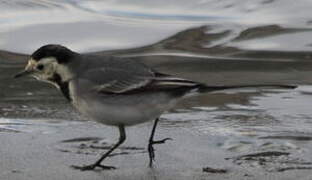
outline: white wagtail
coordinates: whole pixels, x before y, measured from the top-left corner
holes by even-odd
[[[171,138],[155,141],[154,136],[155,130],[161,114],[165,111],[173,107],[176,102],[190,92],[208,92],[233,88],[268,86],[275,86],[285,88],[294,88],[294,86],[282,85],[259,85],[237,86],[209,86],[196,82],[157,72],[143,64],[126,58],[121,58],[110,56],[101,56],[85,55],[74,52],[64,46],[58,45],[46,45],[41,47],[32,54],[24,71],[18,73],[15,77],[29,75],[41,81],[51,83],[56,86],[78,111],[96,121],[107,125],[118,126],[120,135],[119,141],[98,160],[93,164],[86,166],[73,166],[81,170],[91,170],[97,167],[105,169],[114,169],[114,167],[101,165],[101,162],[114,150],[126,140],[125,126],[130,126],[148,121],[155,120],[149,140],[148,148],[149,156],[149,164],[151,167],[154,160],[154,151],[153,144],[158,144],[163,143]]]

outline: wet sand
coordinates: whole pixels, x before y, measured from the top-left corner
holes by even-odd
[[[70,168],[71,165],[79,165],[91,163],[116,140],[117,133],[115,128],[108,127],[90,122],[71,122],[51,120],[34,120],[29,123],[41,123],[42,127],[48,126],[48,132],[38,128],[29,132],[19,132],[1,132],[0,138],[3,145],[0,147],[1,158],[0,169],[1,167],[0,179],[31,179],[35,180],[46,179],[78,179],[144,179],[217,179],[312,179],[311,167],[312,162],[310,161],[296,159],[298,153],[274,152],[266,151],[261,154],[242,156],[235,156],[231,153],[226,152],[223,148],[214,146],[214,137],[204,136],[193,133],[186,128],[179,127],[173,128],[164,127],[162,123],[157,132],[157,138],[169,137],[173,138],[173,141],[169,141],[165,144],[156,146],[156,160],[154,169],[148,168],[148,155],[145,148],[147,143],[148,135],[151,128],[150,123],[127,129],[127,141],[119,149],[115,151],[114,155],[104,162],[108,165],[114,165],[118,167],[116,170],[104,171],[97,170],[84,172]],[[214,169],[219,169],[219,171],[205,172],[208,167]],[[291,168],[299,168],[292,170]]]

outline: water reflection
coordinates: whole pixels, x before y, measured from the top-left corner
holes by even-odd
[[[312,16],[310,12],[311,2],[305,0],[294,4],[291,0],[279,1],[256,0],[250,1],[221,1],[211,0],[205,1],[201,0],[191,1],[166,1],[148,2],[140,0],[134,2],[126,1],[101,1],[93,0],[83,1],[79,0],[53,1],[16,0],[12,1],[0,1],[1,12],[0,19],[1,26],[0,31],[0,49],[18,52],[30,53],[39,46],[46,43],[61,43],[80,51],[94,51],[106,49],[117,49],[135,47],[147,45],[162,39],[185,29],[202,25],[209,25],[210,29],[201,31],[192,31],[192,36],[186,36],[194,39],[175,44],[179,51],[186,49],[190,52],[207,54],[207,48],[202,49],[197,45],[206,46],[211,46],[212,40],[215,48],[210,50],[210,54],[239,53],[237,49],[225,47],[229,45],[240,48],[246,48],[247,44],[239,43],[231,43],[232,40],[244,39],[244,35],[253,35],[258,38],[262,39],[263,35],[270,36],[278,36],[285,33],[299,32],[310,28],[309,23]],[[248,44],[249,49],[254,43],[261,48],[256,50],[268,50],[275,47],[280,51],[285,48],[276,46],[288,44],[282,42],[298,40],[294,46],[298,50],[311,50],[310,46],[305,46],[312,43],[306,38],[300,38],[311,35],[307,32],[306,34],[300,34],[293,37],[287,35],[277,39],[270,40],[261,44],[257,42]]]

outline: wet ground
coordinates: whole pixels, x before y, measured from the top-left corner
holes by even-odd
[[[310,1],[266,0],[241,1],[222,0],[194,1],[157,1],[153,2],[137,1],[111,1],[107,2],[70,0],[66,1],[49,1],[15,0],[0,2],[1,13],[0,18],[0,139],[1,145],[0,179],[104,179],[204,179],[311,179],[312,159],[312,113],[311,109],[312,99],[311,25],[312,17]],[[212,85],[265,84],[281,83],[300,85],[296,90],[266,89],[245,89],[217,92],[183,100],[172,110],[163,114],[157,133],[158,138],[170,137],[174,140],[156,147],[156,167],[152,169],[147,168],[148,158],[146,151],[147,140],[152,124],[148,123],[126,129],[128,136],[127,142],[116,151],[106,163],[118,166],[118,170],[110,171],[82,172],[70,168],[71,165],[90,163],[111,146],[117,138],[117,132],[115,128],[95,123],[80,115],[72,108],[55,88],[30,79],[13,80],[12,75],[21,70],[31,52],[45,43],[60,43],[82,53],[105,54],[132,58],[145,63],[160,71]]]

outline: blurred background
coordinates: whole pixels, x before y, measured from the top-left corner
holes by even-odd
[[[174,110],[165,113],[162,117],[161,127],[170,131],[179,128],[209,139],[207,145],[227,154],[233,155],[258,151],[280,151],[295,154],[297,158],[287,157],[291,165],[300,165],[299,157],[308,160],[311,156],[312,124],[312,89],[311,85],[312,81],[312,1],[308,0],[191,0],[159,0],[155,1],[137,0],[11,0],[1,0],[0,6],[0,131],[4,133],[23,132],[38,134],[54,131],[48,119],[58,119],[61,127],[66,129],[72,125],[67,120],[86,120],[78,115],[55,88],[28,78],[16,81],[11,76],[21,70],[25,64],[29,54],[41,46],[52,43],[64,45],[77,52],[94,54],[111,55],[131,58],[145,63],[162,72],[213,85],[264,84],[297,84],[299,88],[292,90],[266,89],[245,89],[206,94],[182,101]],[[268,164],[256,166],[266,169],[274,168],[280,165],[279,160],[273,159]],[[249,160],[247,166],[253,167]]]

